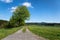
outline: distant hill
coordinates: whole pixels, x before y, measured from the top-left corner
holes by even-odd
[[[60,25],[60,23],[45,23],[47,22],[36,23],[30,22],[32,23],[25,23],[28,25],[40,25],[51,26]]]
[[[3,24],[9,22],[5,20],[0,20],[0,26]]]

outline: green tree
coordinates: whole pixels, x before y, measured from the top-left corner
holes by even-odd
[[[30,16],[30,14],[26,6],[18,6],[15,11],[14,11],[12,16],[10,20],[10,23],[17,26],[25,25],[25,20],[28,20]]]

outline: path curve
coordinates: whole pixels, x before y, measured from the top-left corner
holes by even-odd
[[[31,33],[27,28],[25,33],[22,32],[22,30],[20,30],[17,32],[11,35],[10,35],[7,37],[1,40],[47,40],[47,39],[40,37],[37,36],[32,33]]]

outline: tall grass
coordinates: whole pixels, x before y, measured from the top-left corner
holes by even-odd
[[[31,31],[37,35],[40,36],[47,38],[50,40],[60,40],[60,27],[56,27],[50,26],[52,27],[40,26],[30,26],[29,29]]]
[[[5,37],[15,32],[20,29],[22,28],[20,27],[16,27],[14,28],[6,29],[2,28],[4,29],[0,29],[0,40]]]

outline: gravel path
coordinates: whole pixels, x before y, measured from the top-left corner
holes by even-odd
[[[17,32],[11,35],[10,35],[7,37],[1,40],[48,40],[41,37],[37,37],[39,36],[35,35],[32,33],[27,29],[26,28],[26,32],[22,32],[22,30],[20,30]]]

